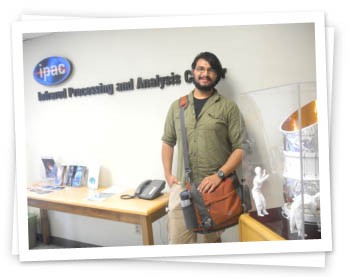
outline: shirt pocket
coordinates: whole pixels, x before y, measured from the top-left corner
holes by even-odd
[[[208,130],[219,131],[221,132],[227,130],[227,123],[223,114],[220,113],[208,112],[204,122],[203,127]]]

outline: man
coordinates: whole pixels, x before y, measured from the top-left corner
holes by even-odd
[[[212,192],[221,182],[224,178],[232,173],[240,163],[243,157],[242,143],[243,139],[242,130],[242,122],[239,110],[236,104],[220,95],[215,88],[223,75],[223,71],[220,61],[213,53],[203,52],[196,56],[192,64],[193,81],[195,88],[188,96],[188,106],[185,112],[185,119],[189,153],[189,159],[191,170],[191,181],[197,184],[199,192]],[[180,204],[179,193],[184,190],[185,180],[180,119],[179,99],[171,105],[166,119],[162,141],[162,159],[165,178],[170,188],[169,201],[169,220],[168,224],[169,244],[192,243],[197,242],[197,235],[186,228]],[[174,153],[174,147],[177,143],[178,147],[178,156],[177,175],[172,174],[172,164]],[[215,242],[220,241],[220,236],[217,232],[204,235],[204,242]]]

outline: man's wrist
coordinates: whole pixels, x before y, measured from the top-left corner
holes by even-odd
[[[224,180],[225,178],[225,173],[220,169],[219,169],[216,174],[221,180]]]
[[[172,173],[170,172],[164,172],[165,179],[166,178],[168,178],[172,176]]]

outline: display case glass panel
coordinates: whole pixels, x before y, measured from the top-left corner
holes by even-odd
[[[239,104],[245,123],[248,136],[246,154],[242,163],[242,179],[249,187],[251,192],[253,208],[250,213],[254,218],[270,227],[286,239],[316,239],[321,237],[320,210],[320,196],[318,150],[318,132],[316,83],[296,83],[288,85],[244,93],[240,95]]]

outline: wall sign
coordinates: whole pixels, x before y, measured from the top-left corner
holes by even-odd
[[[54,57],[49,57],[39,62],[35,67],[33,73],[34,79],[40,84],[48,86],[55,85],[59,84],[63,82],[70,76],[72,69],[71,64],[69,60],[63,57],[53,56]]]
[[[103,94],[113,95],[115,93],[121,93],[152,88],[158,88],[162,90],[167,87],[180,85],[182,82],[182,75],[171,72],[169,75],[163,75],[157,74],[150,78],[139,77],[135,78],[128,79],[130,80],[107,84],[100,83],[95,85],[77,88],[75,87],[70,87],[64,88],[58,91],[51,91],[37,92],[39,102],[40,101],[45,101],[63,99],[96,95]],[[34,78],[40,83],[44,85],[52,85],[61,83],[68,78],[71,71],[71,67],[70,63],[67,59],[60,57],[50,57],[40,62],[34,69]],[[192,70],[186,70],[183,74],[184,81],[189,84],[193,81]],[[227,69],[224,68],[222,77],[224,80]]]

